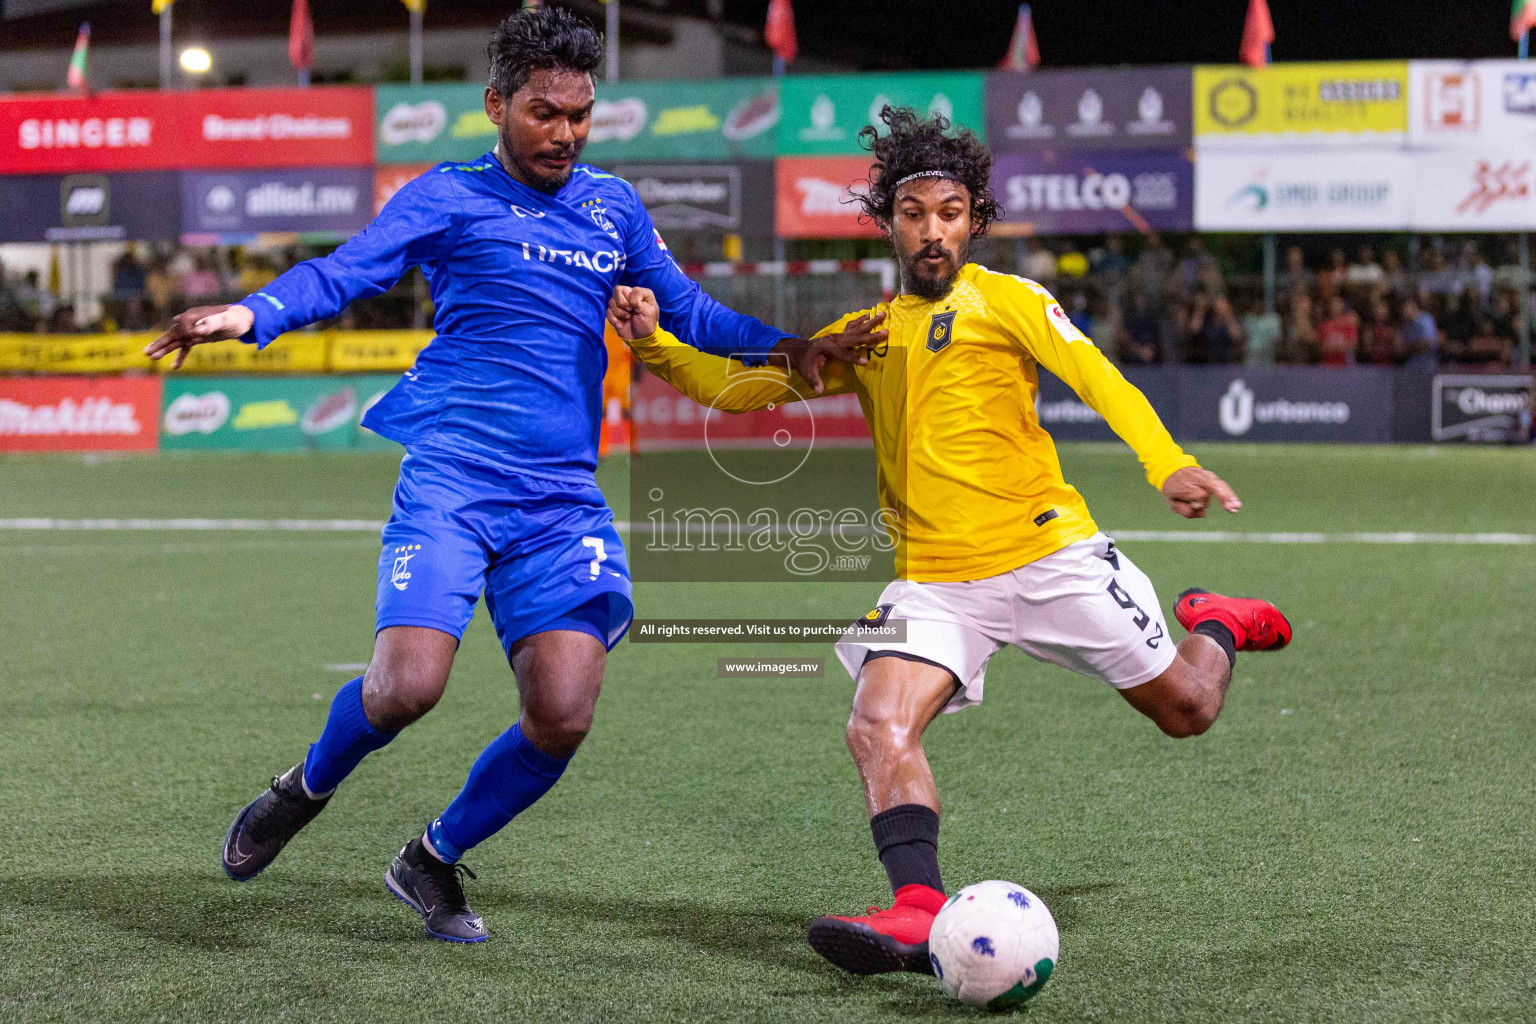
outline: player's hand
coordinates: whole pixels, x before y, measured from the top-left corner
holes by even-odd
[[[870,351],[888,339],[888,331],[879,328],[886,318],[885,312],[863,315],[847,324],[842,332],[826,334],[813,339],[783,338],[774,349],[772,354],[780,357],[809,383],[818,395],[825,391],[821,373],[829,358],[858,365],[868,364]]]
[[[169,328],[160,336],[144,348],[143,353],[155,361],[173,351],[177,353],[171,369],[180,369],[191,348],[198,344],[216,341],[240,338],[250,330],[254,321],[254,313],[242,304],[196,307],[174,317]]]
[[[613,290],[607,309],[607,319],[621,339],[631,342],[637,339],[650,337],[656,331],[659,321],[659,306],[653,292],[648,288],[620,285]]]
[[[1201,467],[1187,467],[1176,471],[1168,477],[1162,488],[1162,492],[1171,510],[1188,519],[1204,518],[1210,499],[1214,498],[1230,513],[1236,513],[1242,507],[1242,503],[1230,486],[1215,474]]]

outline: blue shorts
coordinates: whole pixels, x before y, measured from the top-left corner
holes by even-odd
[[[633,615],[632,590],[625,552],[604,497],[595,483],[558,481],[521,474],[427,450],[411,449],[402,462],[390,519],[383,530],[376,599],[376,629],[402,625],[430,627],[461,638],[482,593],[500,641],[510,657],[512,645],[525,636],[554,629],[574,629],[592,634],[610,649],[625,633]]]

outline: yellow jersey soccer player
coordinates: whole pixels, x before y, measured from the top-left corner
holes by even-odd
[[[609,319],[647,367],[702,404],[737,412],[822,394],[856,393],[876,446],[882,507],[892,510],[897,577],[880,596],[874,619],[907,621],[903,643],[861,637],[858,623],[836,645],[837,655],[857,683],[846,738],[863,782],[874,841],[896,896],[892,908],[857,917],[824,916],[810,928],[810,942],[819,953],[849,972],[930,971],[926,935],[944,898],[937,857],[939,796],[920,739],[937,714],[981,703],[987,661],[1006,644],[1108,684],[1171,737],[1205,732],[1222,708],[1237,650],[1280,649],[1290,640],[1290,626],[1273,604],[1189,589],[1180,595],[1175,614],[1190,634],[1177,644],[1169,636],[1153,584],[1094,522],[1080,495],[1063,478],[1053,443],[1034,412],[1040,366],[1059,376],[1131,446],[1175,513],[1201,517],[1212,499],[1234,513],[1241,505],[1229,486],[1178,447],[1147,401],[1070,321],[1045,287],[965,261],[969,246],[998,211],[987,185],[992,157],[970,132],[947,133],[947,122],[888,107],[881,113],[890,133],[862,132],[875,157],[868,193],[859,197],[867,213],[889,232],[900,269],[901,291],[894,301],[842,318],[827,331],[869,331],[883,320],[889,338],[863,364],[833,363],[810,367],[810,381],[784,369],[743,371],[742,364],[690,348],[658,329],[654,297],[642,289],[618,288],[609,306]]]

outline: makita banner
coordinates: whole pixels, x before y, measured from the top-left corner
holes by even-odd
[[[155,450],[156,446],[162,381],[159,377],[42,377],[34,378],[0,378],[0,452]]]
[[[986,137],[996,152],[1016,151],[1033,154],[1043,149],[1184,149],[1192,141],[1191,71],[1186,67],[1147,67],[1082,71],[1049,69],[1022,73],[1000,72],[986,76]]]
[[[0,242],[137,241],[174,240],[181,232],[177,174],[167,171],[147,172],[85,173],[66,175],[20,175],[6,178],[0,186]]]
[[[991,185],[1005,211],[997,233],[1084,234],[1126,231],[1189,231],[1193,224],[1193,167],[1183,152],[1043,150],[1037,155],[1002,153],[994,160]]]
[[[1385,368],[1342,368],[1298,367],[1262,369],[1239,367],[1187,367],[1178,372],[1179,437],[1194,440],[1313,441],[1380,443],[1391,441],[1393,436],[1393,371]]]
[[[190,173],[181,176],[181,204],[185,234],[246,234],[266,232],[320,232],[350,234],[362,229],[372,217],[375,185],[373,169],[365,167],[338,167],[301,170],[272,170],[260,172]]]
[[[632,184],[660,231],[697,231],[738,233],[753,237],[772,237],[774,232],[774,164],[768,160],[734,164],[695,164],[613,165],[610,170]]]
[[[63,94],[0,99],[0,174],[21,174],[200,168],[244,168],[366,164],[373,162],[373,90],[355,87],[305,89],[232,89],[169,93],[151,91],[103,93],[87,97]]]

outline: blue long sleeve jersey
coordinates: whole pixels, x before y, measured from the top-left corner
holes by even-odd
[[[673,261],[634,189],[624,180],[579,163],[567,185],[551,196],[512,179],[492,152],[472,164],[442,164],[404,186],[367,227],[328,256],[301,263],[241,302],[255,313],[253,329],[242,339],[262,347],[287,330],[334,316],[352,301],[386,291],[412,266],[421,265],[435,304],[434,338],[405,377],[365,414],[363,425],[393,440],[548,478],[586,481],[594,471],[601,418],[601,384],[607,361],[602,339],[606,305],[615,284],[635,284],[655,291],[667,330],[704,351],[759,357],[785,336],[754,318],[731,311],[703,293]]]

